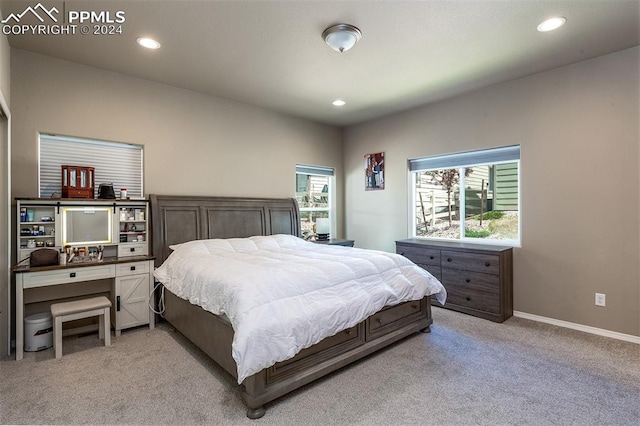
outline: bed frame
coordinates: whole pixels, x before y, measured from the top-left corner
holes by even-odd
[[[251,376],[244,380],[244,397],[247,407],[247,418],[256,419],[265,415],[265,404],[300,387],[419,331],[428,332],[432,321],[429,297],[385,308],[353,327],[327,338],[297,354],[294,358],[278,363]],[[219,197],[150,195],[153,255],[158,268],[170,253],[169,245],[197,239],[247,237],[257,235],[288,234],[300,236],[300,217],[296,199],[237,198]],[[236,365],[231,354],[233,330],[226,317],[215,315],[166,291],[164,318],[174,327],[230,374],[237,379]]]

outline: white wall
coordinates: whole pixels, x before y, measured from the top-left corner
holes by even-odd
[[[639,202],[639,51],[637,47],[606,56],[472,92],[461,96],[347,129],[344,142],[346,235],[361,247],[394,251],[394,240],[407,238],[407,158],[517,144],[521,145],[522,248],[514,249],[514,310],[633,335],[640,335],[639,259],[640,255]],[[363,155],[380,151],[385,152],[385,191],[364,191]],[[608,305],[604,308],[594,306],[594,292],[606,293]]]

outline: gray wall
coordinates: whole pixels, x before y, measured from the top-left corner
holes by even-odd
[[[11,53],[13,134],[12,196],[37,196],[37,131],[145,144],[145,193],[210,194],[241,196],[292,196],[294,189],[293,175],[296,162],[337,167],[339,235],[341,231],[343,204],[346,212],[346,236],[356,240],[356,246],[393,251],[395,239],[407,237],[407,158],[520,143],[522,150],[522,189],[523,246],[515,250],[515,310],[640,336],[639,247],[640,242],[639,211],[638,47],[593,60],[492,87],[345,130],[343,146],[340,130],[261,109],[159,84],[14,49]],[[385,191],[364,191],[363,155],[385,151]],[[598,309],[594,306],[594,292],[607,293],[607,307]],[[584,176],[596,176],[586,186]]]
[[[7,119],[0,116],[0,356],[8,354],[8,315],[9,311],[8,296],[10,240],[7,225],[9,218],[10,201],[9,174],[9,153],[10,144]],[[10,108],[10,50],[7,38],[4,34],[0,34],[0,103],[5,103],[5,107],[0,106],[0,111]],[[3,16],[0,10],[0,20]],[[4,111],[5,117],[9,111]]]
[[[37,196],[37,134],[41,132],[144,144],[145,193],[236,196],[291,197],[295,195],[295,163],[336,167],[338,212],[342,212],[342,154],[340,129],[290,117],[263,109],[198,93],[52,58],[13,48],[11,60],[13,100],[13,137],[14,141],[12,196]],[[342,226],[342,215],[338,214],[338,224]]]
[[[198,93],[52,58],[11,48],[12,128],[13,142],[12,157],[12,197],[38,197],[38,132],[42,132],[140,144],[144,145],[145,194],[293,197],[295,193],[295,163],[334,167],[336,171],[338,235],[342,233],[343,215],[342,141],[340,129],[290,117],[263,109],[204,95]],[[6,329],[6,321],[0,327]]]
[[[7,36],[1,33],[0,34],[0,90],[2,93],[6,102],[9,104],[10,102],[10,48]],[[0,20],[4,17],[0,10]]]
[[[407,159],[424,156],[516,144],[521,144],[522,247],[514,249],[514,310],[637,336],[640,332],[639,262],[640,258],[639,201],[639,51],[637,47],[606,56],[469,93],[461,96],[347,129],[344,138],[346,235],[360,247],[394,251],[394,241],[408,236]],[[363,155],[385,151],[385,191],[364,191]],[[606,293],[607,306],[603,308],[594,306],[594,292]]]

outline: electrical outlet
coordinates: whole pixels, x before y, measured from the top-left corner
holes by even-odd
[[[598,306],[606,306],[606,295],[601,293],[595,293],[595,305]]]

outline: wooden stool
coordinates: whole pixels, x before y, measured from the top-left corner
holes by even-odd
[[[110,346],[110,313],[111,301],[105,296],[60,303],[51,304],[51,314],[54,322],[53,335],[55,358],[62,358],[62,322],[97,316],[100,316],[99,323],[99,338],[104,340],[106,346]]]

